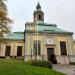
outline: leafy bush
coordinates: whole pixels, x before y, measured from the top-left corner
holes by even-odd
[[[75,62],[70,62],[71,65],[75,65]]]
[[[52,63],[49,61],[36,60],[29,60],[28,63],[35,66],[44,67],[52,69]]]

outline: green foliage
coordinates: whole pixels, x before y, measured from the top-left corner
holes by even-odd
[[[52,63],[48,61],[35,60],[29,60],[28,63],[35,66],[44,67],[52,69]]]
[[[50,69],[46,68],[39,67],[30,65],[21,60],[17,60],[13,59],[15,60],[11,59],[5,60],[7,59],[1,60],[0,58],[0,75],[65,75],[65,74],[58,72],[55,71]]]
[[[10,30],[9,22],[10,23],[12,23],[12,21],[8,16],[8,12],[7,7],[5,2],[8,0],[0,0],[0,33],[5,32],[9,32]]]
[[[75,62],[70,62],[71,65],[75,65]]]

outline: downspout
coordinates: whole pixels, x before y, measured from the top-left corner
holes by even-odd
[[[26,39],[26,23],[25,25],[24,36],[24,62],[25,60],[25,47],[26,43],[25,45]]]

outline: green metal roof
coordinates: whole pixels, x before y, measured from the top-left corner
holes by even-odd
[[[46,32],[51,33],[53,33],[60,34],[58,33],[63,34],[61,33],[66,34],[74,34],[71,32],[69,32],[65,30],[58,28],[56,24],[50,24],[42,22],[38,22],[37,24],[39,25],[33,25],[37,27],[34,27],[37,29],[34,29],[39,31],[37,32],[44,32],[48,33]],[[31,31],[32,33],[33,29],[33,26],[31,25],[32,26],[28,26],[30,25],[26,26],[26,31],[30,32]]]
[[[24,33],[22,32],[13,32],[15,33],[11,33],[5,34],[3,38],[7,40],[24,40]]]

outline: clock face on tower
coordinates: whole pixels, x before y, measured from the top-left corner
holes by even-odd
[[[52,38],[48,38],[47,40],[47,44],[53,44],[53,39]]]

